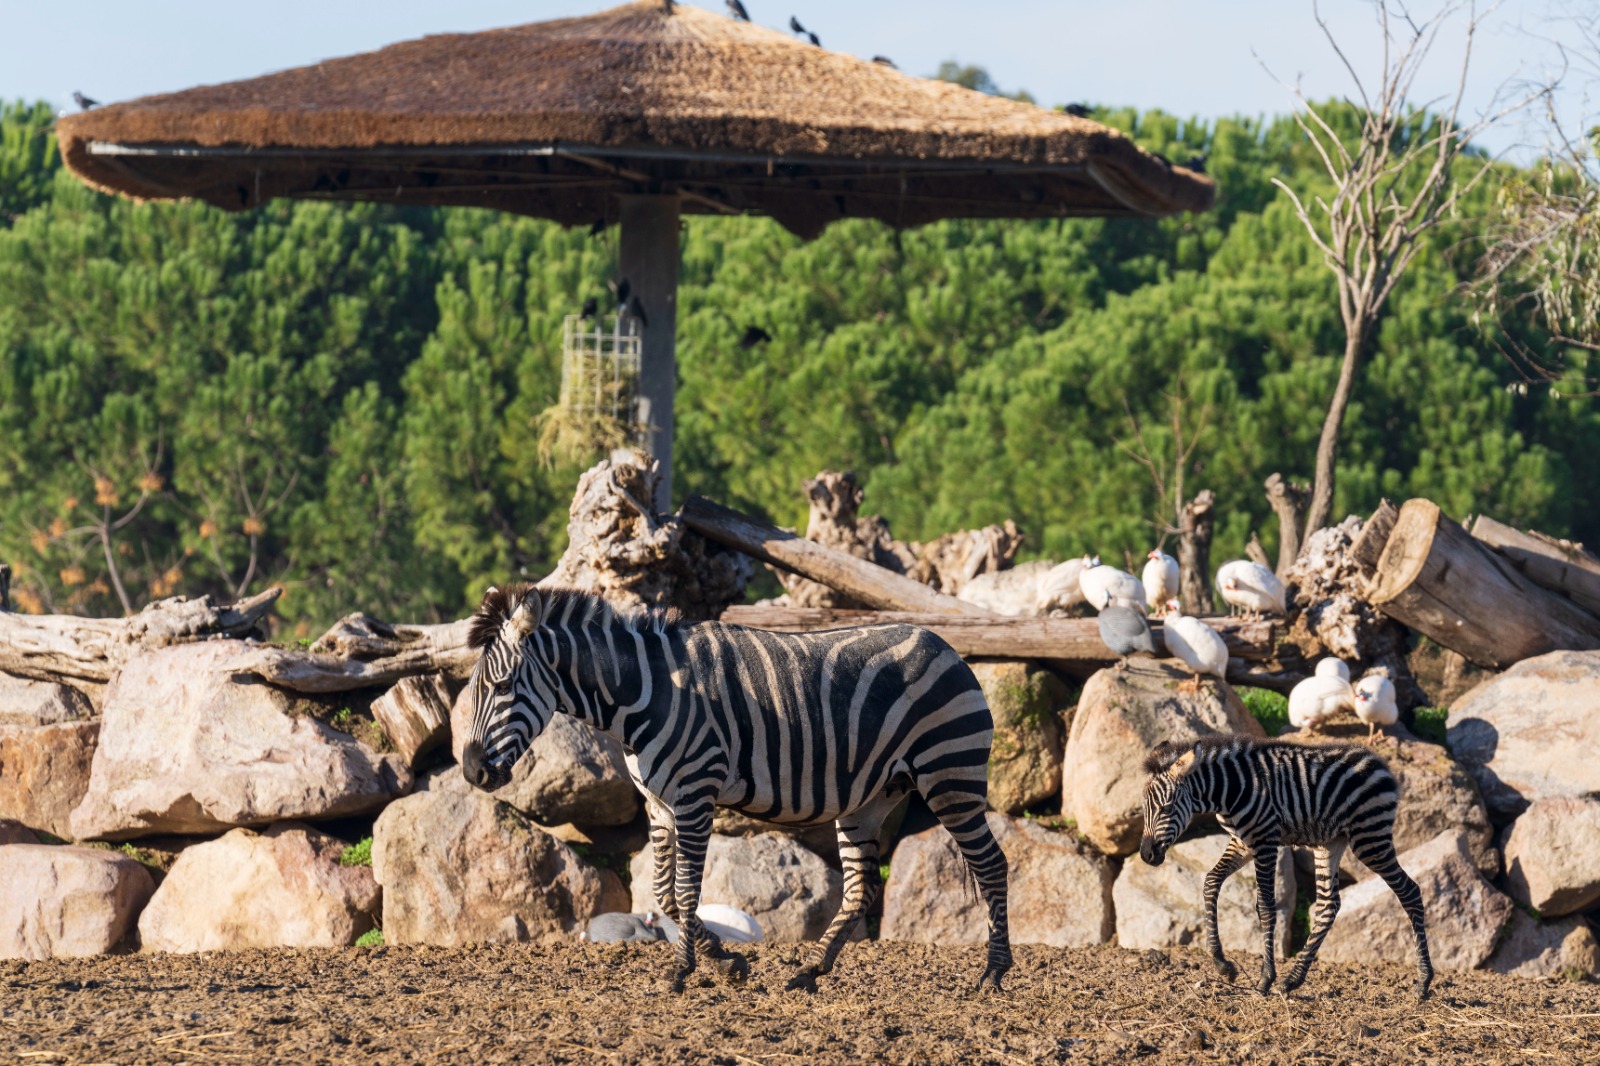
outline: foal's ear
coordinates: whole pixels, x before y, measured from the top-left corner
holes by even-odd
[[[536,630],[543,618],[543,604],[537,589],[529,587],[513,612],[511,618],[512,626],[524,637],[529,636]]]

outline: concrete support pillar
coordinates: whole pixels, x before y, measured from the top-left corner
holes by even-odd
[[[676,302],[680,261],[679,222],[681,209],[676,195],[632,195],[621,197],[619,276],[626,279],[642,304],[648,323],[642,330],[640,419],[649,427],[647,443],[653,457],[660,462],[662,475],[653,505],[659,513],[671,510],[672,457],[674,424]]]

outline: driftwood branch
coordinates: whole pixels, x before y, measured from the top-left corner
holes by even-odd
[[[698,496],[692,496],[679,513],[687,526],[706,538],[825,585],[874,608],[917,611],[932,614],[985,614],[981,608],[930,589],[925,585],[867,561],[811,541]]]
[[[1305,532],[1305,516],[1310,494],[1310,488],[1304,484],[1288,482],[1278,473],[1272,473],[1265,483],[1267,499],[1279,523],[1279,547],[1277,564],[1274,570],[1281,580],[1298,557]]]
[[[1117,657],[1100,639],[1097,618],[962,616],[939,613],[888,611],[865,611],[744,605],[727,608],[720,619],[726,623],[779,632],[802,632],[883,623],[904,623],[928,629],[946,641],[962,656],[1016,659],[1065,660],[1102,664],[1116,661]],[[1221,617],[1201,619],[1225,638],[1232,657],[1258,662],[1272,660],[1276,649],[1276,630],[1268,621],[1243,621]],[[1152,628],[1160,632],[1160,623],[1152,619]]]
[[[410,676],[438,673],[459,681],[469,676],[480,653],[463,645],[457,648],[437,649],[418,648],[368,661],[346,658],[336,655],[265,646],[252,649],[224,664],[223,669],[236,676],[253,676],[271,684],[307,693],[329,693],[372,687],[386,687]]]
[[[66,615],[33,615],[0,613],[0,671],[17,676],[43,680],[106,683],[124,662],[143,652],[170,645],[197,641],[216,636],[241,636],[250,633],[283,592],[277,587],[227,606],[217,606],[209,595],[190,600],[181,596],[152,603],[131,617],[112,619],[88,618]]]

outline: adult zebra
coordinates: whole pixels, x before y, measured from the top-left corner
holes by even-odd
[[[635,782],[646,797],[656,861],[654,884],[662,908],[687,932],[677,940],[676,991],[695,968],[697,946],[737,973],[745,960],[726,951],[696,916],[714,808],[722,805],[775,823],[804,827],[836,822],[844,876],[841,910],[788,987],[815,990],[815,978],[830,972],[841,946],[880,890],[876,837],[882,821],[908,789],[916,789],[957,842],[989,908],[988,964],[977,985],[999,987],[1012,962],[1007,929],[1007,863],[985,820],[992,717],[974,674],[945,642],[925,630],[905,625],[883,625],[805,634],[774,633],[715,623],[682,624],[661,613],[622,614],[589,593],[524,586],[488,590],[471,623],[469,643],[483,652],[473,674],[474,706],[461,762],[467,781],[484,790],[498,789],[556,711],[571,714],[622,743]]]
[[[1281,989],[1285,994],[1300,986],[1340,908],[1338,867],[1346,845],[1395,892],[1412,925],[1417,951],[1416,996],[1426,1000],[1433,977],[1420,889],[1399,865],[1392,836],[1400,788],[1384,760],[1361,745],[1269,742],[1241,736],[1205,737],[1190,744],[1162,743],[1149,754],[1143,805],[1145,827],[1139,852],[1145,862],[1157,866],[1196,814],[1214,812],[1232,840],[1204,882],[1205,932],[1207,947],[1222,976],[1233,981],[1237,969],[1223,954],[1217,928],[1217,905],[1221,884],[1253,854],[1257,887],[1257,911],[1263,937],[1263,968],[1258,990],[1265,995],[1274,984],[1275,871],[1279,846],[1303,845],[1315,848],[1317,885],[1309,935]]]

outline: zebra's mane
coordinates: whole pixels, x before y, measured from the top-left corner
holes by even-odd
[[[1298,755],[1313,753],[1335,755],[1345,752],[1354,752],[1377,760],[1387,766],[1387,762],[1364,745],[1346,742],[1327,742],[1308,744],[1285,740],[1263,739],[1241,734],[1205,736],[1186,743],[1167,741],[1160,744],[1147,755],[1144,765],[1145,772],[1153,775],[1167,773],[1184,754],[1193,752],[1198,761],[1204,761],[1208,755],[1225,752],[1236,752],[1243,749],[1288,751]]]
[[[566,588],[539,588],[545,619],[570,619],[579,623],[617,624],[632,631],[644,633],[657,632],[680,623],[679,612],[675,609],[648,609],[629,610],[617,608],[600,595],[588,591]],[[471,619],[468,634],[468,647],[480,650],[492,645],[499,635],[504,624],[534,585],[525,582],[502,587],[490,587]]]

